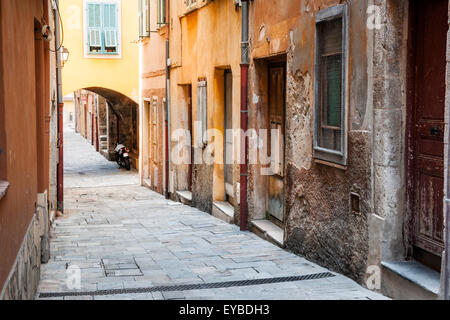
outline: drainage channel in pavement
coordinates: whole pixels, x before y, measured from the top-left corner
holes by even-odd
[[[194,284],[167,286],[161,286],[145,288],[122,289],[104,290],[81,292],[54,292],[40,293],[39,298],[45,298],[69,297],[82,296],[103,296],[110,295],[135,294],[157,292],[166,292],[185,291],[196,290],[213,289],[250,286],[268,284],[292,282],[310,280],[314,280],[335,277],[335,275],[329,272],[319,273],[307,275],[286,277],[272,278],[259,279],[236,281],[214,283]]]

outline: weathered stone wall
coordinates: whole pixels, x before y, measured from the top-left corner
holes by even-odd
[[[10,274],[0,295],[0,300],[30,300],[34,299],[40,279],[40,270],[42,255],[41,244],[45,234],[48,230],[45,226],[47,219],[44,215],[48,215],[46,208],[38,207],[38,212],[34,215],[16,259]]]
[[[395,0],[379,0],[373,2],[381,9],[382,27],[373,31],[373,109],[374,153],[373,160],[374,208],[374,222],[371,227],[373,237],[383,239],[377,244],[373,242],[372,248],[374,261],[402,259],[406,255],[404,239],[409,237],[404,231],[404,218],[406,214],[406,193],[404,159],[405,149],[406,86],[406,57],[408,30],[408,2]]]
[[[212,213],[213,195],[213,165],[201,164],[203,165],[193,165],[193,174],[192,195],[193,193],[192,202],[193,206],[194,206],[200,210],[208,213]]]

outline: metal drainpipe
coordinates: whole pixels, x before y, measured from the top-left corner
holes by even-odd
[[[246,231],[248,227],[247,225],[248,215],[247,193],[248,175],[248,140],[246,137],[246,133],[248,129],[248,81],[249,59],[249,6],[248,0],[242,0],[242,26],[241,55],[241,128],[243,133],[241,133],[241,142],[244,146],[241,149],[240,182],[240,227],[241,231]]]
[[[59,13],[56,7],[54,5],[53,10],[55,25],[55,43],[56,67],[57,89],[58,115],[58,121],[57,125],[58,129],[58,147],[59,151],[57,171],[57,210],[64,213],[64,154],[63,119],[63,110],[64,106],[62,92],[61,58],[60,50],[56,50],[60,43],[60,21]],[[59,7],[59,1],[55,0],[54,4]]]
[[[166,180],[165,183],[165,195],[166,199],[170,199],[170,194],[169,190],[170,184],[169,177],[171,169],[170,148],[170,139],[169,135],[171,131],[170,130],[170,65],[169,61],[170,57],[170,53],[169,40],[166,40],[166,99],[165,122],[165,146],[166,144],[165,153],[166,162],[165,169]]]

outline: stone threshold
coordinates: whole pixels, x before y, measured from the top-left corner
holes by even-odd
[[[427,267],[420,263],[416,261],[382,261],[381,265],[386,269],[392,272],[401,278],[405,279],[429,293],[437,296],[438,298],[440,291],[440,273]]]
[[[235,219],[234,218],[234,208],[230,203],[226,202],[214,202],[213,205],[212,210],[212,214],[213,216],[230,224],[234,224]]]
[[[192,192],[188,191],[176,191],[176,193],[180,199],[180,202],[186,205],[191,206],[192,204]]]
[[[282,248],[284,247],[284,230],[268,220],[255,220],[251,221],[251,225],[256,232],[255,233],[270,241],[278,246]]]
[[[152,188],[151,184],[151,180],[149,179],[144,178],[143,181],[144,187],[150,188],[150,189]]]

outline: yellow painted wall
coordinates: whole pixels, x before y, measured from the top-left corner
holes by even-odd
[[[241,51],[241,10],[236,8],[233,1],[223,0],[197,2],[197,7],[187,10],[184,0],[171,1],[170,13],[171,17],[182,17],[178,19],[174,18],[170,33],[171,73],[171,110],[172,132],[178,128],[182,128],[187,116],[184,112],[185,98],[182,85],[192,84],[192,99],[193,121],[198,121],[197,94],[199,78],[206,78],[207,84],[208,118],[208,128],[224,132],[224,69],[231,69],[233,78],[233,128],[240,128],[240,73]],[[224,178],[224,166],[220,164],[214,164],[212,201],[223,201],[225,197]],[[214,156],[217,162],[223,161],[223,145],[221,141],[216,146]],[[234,146],[236,159],[239,153],[239,140]],[[239,175],[235,169],[235,191],[237,192],[237,186]],[[175,170],[187,170],[182,165]],[[194,130],[194,137],[200,134]]]
[[[68,62],[64,65],[63,72],[63,94],[64,96],[78,89],[93,87],[101,87],[113,90],[123,94],[137,102],[139,99],[139,49],[138,38],[139,34],[138,29],[138,0],[121,0],[121,58],[96,58],[94,54],[90,58],[85,57],[85,51],[84,47],[85,43],[84,27],[83,0],[60,0],[60,11],[64,25],[64,46],[69,50],[70,54]]]

